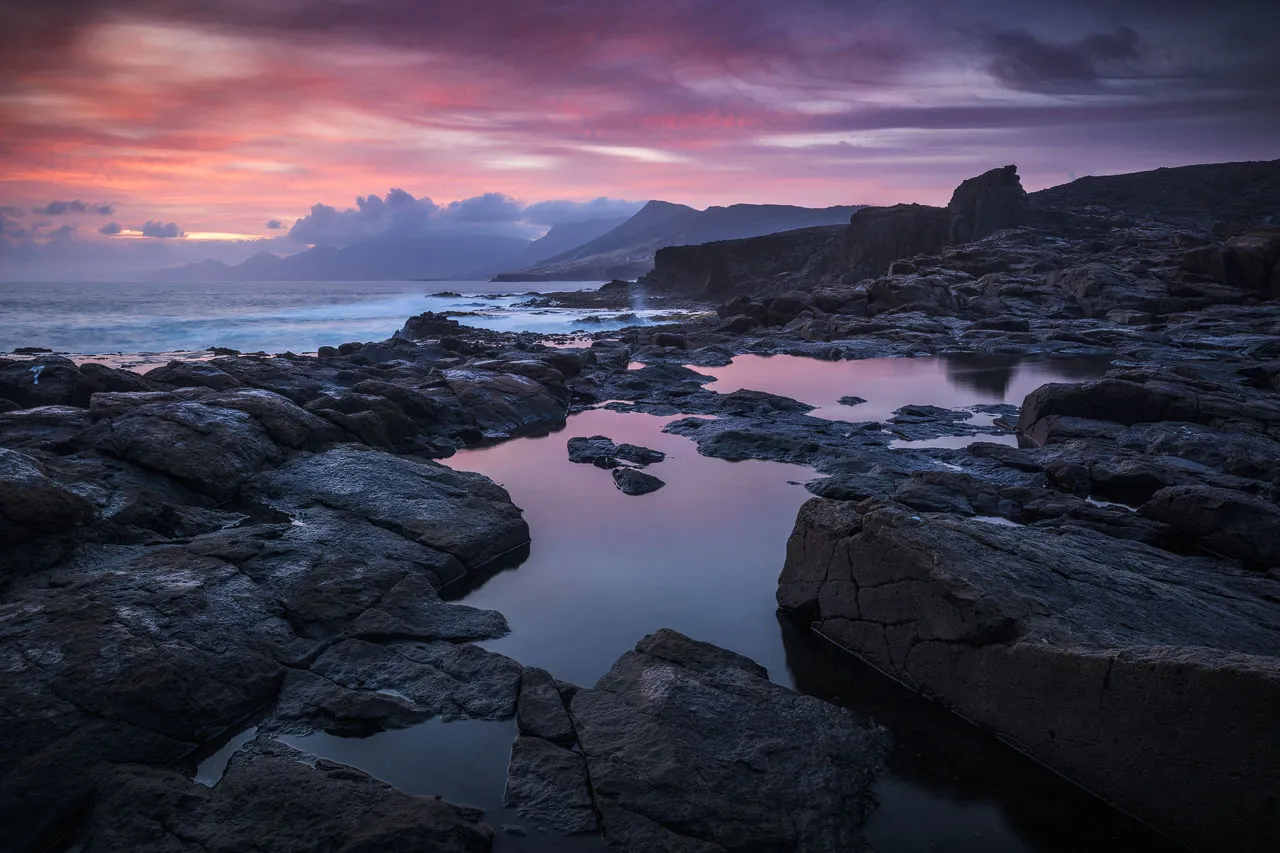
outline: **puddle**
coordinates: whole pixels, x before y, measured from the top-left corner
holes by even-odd
[[[445,593],[472,606],[500,610],[511,624],[510,635],[480,645],[589,687],[644,635],[665,626],[750,656],[765,665],[774,681],[852,708],[891,728],[895,744],[866,833],[879,853],[946,851],[1171,851],[1176,848],[1046,769],[776,615],[774,593],[796,511],[809,496],[797,483],[815,476],[808,468],[765,461],[730,462],[699,456],[692,441],[660,431],[675,418],[595,409],[572,415],[562,431],[459,452],[445,462],[454,469],[484,473],[508,489],[531,527],[532,541],[526,561]],[[360,768],[411,793],[438,795],[486,809],[486,821],[499,832],[494,850],[564,851],[601,849],[599,839],[542,834],[501,804],[514,722],[434,721],[357,740],[322,734],[284,740],[297,748]],[[745,357],[732,368],[698,368],[720,376],[715,391],[749,387],[832,407],[840,396],[858,394],[871,402],[858,405],[857,420],[884,419],[906,402],[960,407],[1004,401],[1064,374],[1043,368],[968,366],[962,358],[833,363],[783,357]],[[644,469],[667,483],[656,493],[631,498],[616,489],[609,471],[567,461],[567,439],[596,435],[660,450],[667,458]],[[502,834],[504,822],[529,827],[526,837]],[[965,441],[991,441],[997,436],[964,437]]]
[[[533,822],[521,817],[515,809],[503,805],[509,751],[518,731],[514,721],[457,720],[445,722],[437,718],[412,727],[384,732],[369,738],[346,738],[320,732],[304,736],[281,735],[276,739],[314,757],[354,766],[410,794],[422,796],[441,795],[450,802],[484,809],[484,820],[495,832],[494,853],[526,851],[604,852],[606,848],[599,836],[570,836],[541,832]],[[504,831],[504,826],[524,828],[526,836]]]
[[[703,387],[718,393],[729,393],[743,388],[782,395],[816,406],[812,416],[836,420],[887,422],[897,408],[911,404],[925,404],[948,408],[962,408],[978,404],[1010,403],[1019,406],[1027,394],[1046,382],[1094,379],[1110,368],[1110,357],[1082,357],[1055,359],[1021,359],[1014,357],[970,354],[920,358],[884,358],[847,361],[826,361],[787,355],[764,356],[756,355],[739,356],[727,367],[695,367],[698,372],[715,376],[716,381]],[[840,397],[855,396],[867,400],[855,406],[841,405]]]
[[[256,737],[258,728],[254,726],[234,736],[220,749],[199,763],[194,777],[194,781],[207,787],[214,787],[222,779],[231,757],[246,744]]]
[[[891,449],[962,449],[976,442],[996,443],[1014,447],[1018,447],[1016,434],[1009,433],[983,434],[968,436],[944,436],[936,438],[911,441],[904,439],[895,439],[888,444]]]
[[[1025,526],[1017,522],[998,516],[992,516],[974,515],[971,520],[993,525],[1017,528]]]

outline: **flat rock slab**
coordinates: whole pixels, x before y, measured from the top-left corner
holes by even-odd
[[[1275,744],[1275,709],[1280,703],[1280,579],[1209,558],[1184,556],[1073,525],[1057,529],[1009,527],[910,509],[890,501],[841,502],[817,499],[802,506],[778,589],[779,604],[807,613],[820,632],[897,678],[1008,738],[1042,761],[1158,826],[1170,828],[1202,849],[1270,850],[1280,829],[1273,793],[1280,789],[1280,763]]]
[[[582,754],[536,737],[521,736],[513,744],[505,797],[506,804],[516,806],[519,813],[543,827],[567,834],[597,832],[599,827],[588,784],[584,758]]]
[[[434,797],[413,797],[350,767],[319,759],[310,767],[299,752],[273,741],[261,740],[248,745],[233,758],[223,779],[214,789],[205,788],[172,771],[139,767],[123,768],[108,779],[88,821],[81,849],[86,853],[131,853],[144,850],[156,853],[334,853],[488,853],[492,843],[493,831],[478,822],[478,810],[455,806]]]
[[[481,475],[456,471],[432,462],[411,460],[352,444],[307,457],[300,457],[258,477],[254,490],[284,510],[315,503],[359,516],[380,527],[453,556],[467,569],[475,568],[529,541],[529,528],[506,491]]]
[[[849,711],[771,683],[763,667],[742,656],[664,629],[641,640],[633,651],[623,655],[593,689],[582,690],[572,699],[571,712],[608,843],[622,851],[796,850],[817,853],[861,850],[860,828],[872,806],[870,792],[888,749],[888,734]]]

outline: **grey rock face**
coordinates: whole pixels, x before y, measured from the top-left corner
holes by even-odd
[[[599,828],[588,783],[583,755],[538,737],[519,737],[513,745],[504,800],[507,804],[516,806],[520,814],[544,827],[566,834],[596,832]]]
[[[665,482],[650,474],[631,468],[618,468],[613,470],[612,474],[616,487],[625,494],[632,496],[638,496],[651,493],[663,487]]]
[[[261,740],[251,744],[234,756],[223,779],[214,789],[205,788],[172,771],[138,767],[121,769],[106,780],[88,821],[82,849],[89,853],[128,853],[145,850],[161,853],[238,853],[246,849],[274,853],[367,853],[378,851],[413,853],[487,853],[492,843],[492,830],[478,822],[478,812],[429,797],[411,797],[352,768],[319,759],[313,767],[302,763],[302,754],[273,741]]]
[[[525,667],[521,676],[520,691],[516,714],[517,723],[521,733],[563,745],[572,744],[575,740],[575,733],[560,691],[553,677],[545,670],[534,667]]]
[[[571,707],[607,840],[616,849],[628,851],[782,849],[813,851],[846,851],[860,849],[860,827],[871,806],[869,792],[887,748],[886,734],[848,711],[769,683],[760,665],[730,652],[664,629],[642,640],[594,686],[575,695]]]
[[[651,449],[627,443],[617,444],[605,436],[593,436],[588,438],[576,437],[567,441],[570,462],[579,463],[591,463],[603,468],[612,468],[617,466],[617,460],[622,460],[642,467],[665,460],[665,454]]]
[[[414,461],[357,446],[344,446],[311,456],[299,457],[258,477],[253,485],[255,493],[285,509],[317,504],[368,519],[372,524],[446,553],[468,569],[477,567],[529,541],[528,526],[505,492],[483,476],[456,471],[429,461]]]
[[[1280,568],[1280,507],[1273,502],[1232,490],[1205,486],[1186,485],[1160,489],[1139,510],[1147,516],[1170,526],[1172,536],[1186,539],[1212,552],[1239,559],[1252,566],[1263,569]]]
[[[515,714],[521,665],[464,641],[502,636],[508,628],[501,614],[443,602],[435,589],[529,540],[527,527],[506,492],[485,478],[363,447],[330,444],[339,430],[276,393],[250,387],[223,392],[194,386],[176,391],[96,394],[90,409],[45,407],[6,414],[0,451],[0,654],[9,676],[0,683],[0,705],[9,710],[0,752],[0,817],[20,850],[52,838],[86,802],[100,803],[110,777],[124,764],[171,765],[258,714],[264,731],[368,733],[441,715],[499,718]],[[201,841],[205,849],[245,849],[249,823],[230,821],[241,834]],[[129,833],[154,825],[145,800],[134,804]],[[98,837],[99,849],[138,849],[127,835]],[[384,849],[379,833],[361,828],[374,848],[338,844],[324,849]],[[234,807],[267,822],[259,807],[236,802]],[[214,819],[192,814],[180,819],[211,827]],[[259,835],[281,846],[270,823]],[[330,805],[316,793],[318,810]]]
[[[1280,781],[1268,740],[1274,706],[1280,699],[1280,581],[1202,558],[1184,557],[1076,527],[1051,530],[1003,527],[874,501],[858,504],[813,500],[801,509],[780,582],[779,604],[812,614],[818,630],[904,682],[941,700],[970,719],[999,731],[1042,760],[1136,813],[1208,848],[1265,850],[1277,829],[1269,793]]]
[[[966,180],[956,188],[948,205],[950,217],[949,239],[952,244],[967,243],[982,239],[998,231],[1023,224],[1027,195],[1021,185],[1016,166],[1009,165]]]

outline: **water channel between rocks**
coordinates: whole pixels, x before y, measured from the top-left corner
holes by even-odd
[[[767,667],[773,680],[865,713],[891,730],[896,746],[875,791],[879,801],[865,835],[879,853],[930,851],[1103,851],[1175,849],[1143,828],[1008,747],[845,655],[828,648],[775,613],[774,593],[787,538],[814,471],[799,466],[759,461],[730,462],[699,456],[690,440],[661,432],[673,418],[597,409],[574,415],[560,432],[461,452],[444,462],[453,468],[485,474],[508,489],[532,528],[531,555],[519,566],[445,592],[451,598],[504,613],[512,629],[508,636],[481,644],[528,665],[545,667],[558,678],[589,686],[644,635],[665,626],[749,656]],[[1107,360],[1098,358],[1025,362],[988,355],[828,362],[784,356],[745,356],[722,368],[694,368],[718,379],[707,388],[723,394],[743,387],[783,395],[817,406],[816,416],[854,421],[884,420],[906,403],[956,407],[1006,402],[1020,405],[1024,395],[1045,382],[1090,379],[1106,369]],[[284,740],[308,753],[356,766],[413,794],[435,795],[486,809],[485,819],[497,832],[495,851],[604,850],[599,839],[544,834],[501,803],[515,722],[437,721],[356,740],[321,733]],[[637,498],[618,492],[607,470],[567,461],[566,439],[597,434],[663,451],[667,459],[646,469],[666,482],[665,489]],[[836,402],[849,394],[867,399],[853,408]],[[524,827],[528,835],[503,833],[504,825]],[[224,763],[233,745],[205,764]],[[952,446],[993,439],[979,435]]]

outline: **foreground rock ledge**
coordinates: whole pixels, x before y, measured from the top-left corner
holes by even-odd
[[[641,639],[634,650],[623,655],[593,689],[581,690],[571,699],[570,710],[607,841],[618,851],[661,851],[795,850],[807,853],[842,853],[864,849],[860,829],[871,807],[870,790],[887,751],[888,734],[849,711],[769,682],[764,667],[744,657],[665,629]]]
[[[1275,577],[1205,558],[1183,556],[1080,528],[1052,530],[1006,527],[943,514],[919,513],[888,501],[843,502],[813,498],[800,510],[777,593],[780,605],[812,615],[817,630],[898,679],[1012,740],[1032,755],[1139,816],[1204,850],[1269,851],[1280,833],[1280,771],[1276,743],[1276,709],[1280,707],[1280,583]]]

